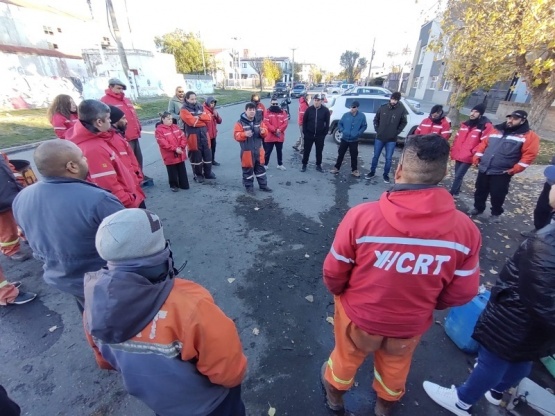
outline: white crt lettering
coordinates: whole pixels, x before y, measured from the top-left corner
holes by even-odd
[[[447,255],[434,255],[421,253],[417,256],[411,252],[395,252],[388,250],[382,252],[375,250],[376,259],[374,267],[388,271],[395,265],[396,272],[404,274],[409,273],[416,275],[423,275],[428,274],[439,275],[441,271],[443,264],[451,260],[451,256]]]

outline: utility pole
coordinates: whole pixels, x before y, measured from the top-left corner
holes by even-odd
[[[202,57],[204,73],[205,77],[207,75],[206,68],[206,64],[205,60],[204,49],[201,37],[200,31],[199,30],[198,35],[199,41],[201,48]]]
[[[106,4],[108,12],[111,22],[113,30],[116,44],[118,48],[118,52],[127,82],[129,81],[129,67],[126,55],[121,39],[119,28],[116,17],[114,8],[111,0],[106,0]]]
[[[291,80],[291,90],[294,86],[294,85],[295,67],[295,63],[294,56],[295,50],[298,48],[291,48],[292,52],[292,63]]]
[[[375,44],[375,38],[374,36],[370,60],[369,65],[369,72],[366,81],[366,85],[368,85],[370,81],[372,68],[373,61],[375,53],[375,48],[374,50]]]

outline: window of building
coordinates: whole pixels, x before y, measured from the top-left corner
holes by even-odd
[[[247,67],[247,63],[243,62],[242,64],[242,68],[246,69]]]
[[[451,81],[449,80],[445,80],[443,84],[443,90],[446,91],[450,91],[451,89]]]
[[[419,58],[418,64],[423,64],[424,59],[427,47],[427,45],[421,48]]]
[[[232,73],[228,73],[228,78],[230,79],[234,79],[234,74]]]
[[[54,33],[51,27],[47,26],[43,26],[43,30],[45,34],[50,35],[54,35]]]
[[[57,32],[60,33],[62,33],[62,29],[61,28],[57,28]]]
[[[420,85],[420,79],[422,78],[416,77],[415,76],[413,83],[413,88],[418,89]]]
[[[48,42],[48,47],[51,49],[56,49],[57,51],[58,47],[58,44],[54,43]]]
[[[432,76],[430,79],[429,89],[431,89],[435,90],[437,87],[438,80],[438,76]]]

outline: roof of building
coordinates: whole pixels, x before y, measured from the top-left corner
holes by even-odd
[[[57,50],[38,48],[20,46],[8,45],[4,45],[0,44],[0,52],[19,54],[34,55],[54,57],[62,58],[75,59],[84,59],[79,55],[72,55],[66,54]]]

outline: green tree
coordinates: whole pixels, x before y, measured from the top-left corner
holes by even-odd
[[[155,37],[154,41],[156,45],[162,52],[174,55],[176,62],[176,68],[178,73],[190,74],[191,73],[203,73],[204,68],[202,52],[203,48],[199,39],[191,32],[186,32],[180,29],[175,29],[173,32],[167,33],[159,37]],[[207,70],[210,70],[209,66],[211,61],[209,55],[205,53],[205,62],[207,66]]]
[[[552,0],[497,0],[493,2],[486,0],[447,0],[447,8],[441,23],[443,36],[436,45],[436,49],[445,48],[447,65],[446,78],[452,80],[454,87],[452,98],[452,106],[459,108],[471,92],[478,88],[488,89],[496,82],[506,79],[516,70],[525,82],[531,96],[530,123],[537,128],[542,122],[555,98],[555,7]]]
[[[340,60],[340,64],[343,68],[343,70],[345,77],[349,83],[353,83],[355,80],[366,67],[368,64],[366,58],[360,58],[360,53],[347,50],[341,55]]]
[[[278,64],[267,58],[265,58],[262,63],[262,70],[263,76],[273,84],[278,80],[282,78],[282,72],[280,67]]]

